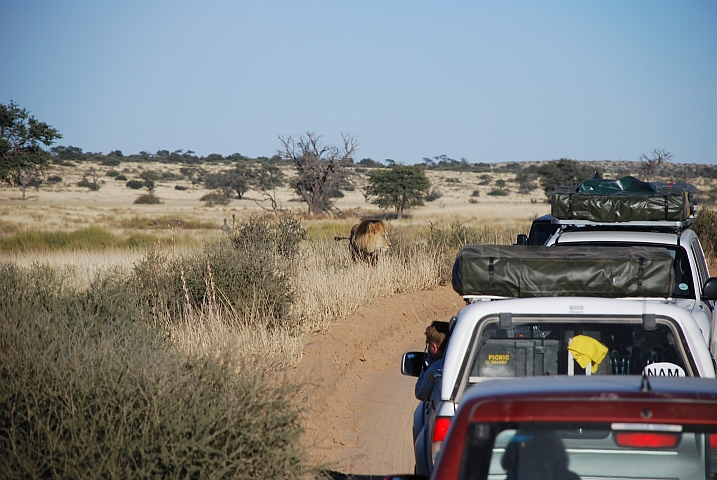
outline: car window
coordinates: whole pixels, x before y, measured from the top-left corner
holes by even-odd
[[[693,278],[687,253],[682,247],[677,246],[654,245],[658,247],[666,248],[673,257],[673,266],[675,281],[673,293],[673,297],[678,298],[688,298],[692,299],[696,298]],[[590,246],[604,246],[611,247],[620,246],[624,247],[635,246],[635,244],[631,244],[618,242],[566,242],[553,245],[555,246],[573,246],[577,245]]]
[[[520,423],[475,423],[469,426],[459,473],[460,480],[574,480],[599,478],[622,479],[711,479],[717,469],[716,445],[710,445],[710,436],[715,437],[714,428],[689,425],[649,425],[614,423]]]
[[[548,222],[534,222],[531,227],[528,244],[530,246],[544,246],[548,240],[559,228],[559,226]]]
[[[702,287],[709,277],[708,269],[701,245],[697,239],[694,239],[691,244],[691,246],[694,258],[697,265],[700,288]]]
[[[618,323],[609,319],[577,320],[573,318],[544,319],[519,324],[507,329],[502,329],[497,321],[489,321],[477,335],[470,357],[465,385],[478,383],[488,378],[554,375],[585,375],[587,369],[594,375],[630,375],[641,374],[647,365],[662,365],[663,371],[650,369],[648,373],[669,376],[689,376],[692,372],[681,337],[672,323],[661,319],[654,330],[645,330],[641,319],[623,320]],[[581,366],[579,361],[585,362],[585,358],[594,358],[588,367]],[[581,345],[571,344],[577,338],[581,338]],[[584,353],[587,357],[577,358]],[[599,360],[600,352],[604,352]]]

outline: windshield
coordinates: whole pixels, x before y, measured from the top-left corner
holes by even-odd
[[[693,370],[686,357],[683,341],[673,322],[666,319],[658,319],[654,329],[646,331],[641,318],[612,319],[608,318],[577,318],[573,317],[528,319],[514,316],[512,328],[501,329],[497,320],[478,323],[484,327],[476,335],[463,384],[468,385],[478,383],[488,378],[554,375],[629,375],[641,374],[646,367],[654,365],[647,370],[648,374],[671,376],[691,376]]]
[[[673,268],[675,280],[673,293],[673,297],[678,298],[688,298],[692,299],[696,298],[695,293],[692,274],[688,257],[684,249],[679,246],[675,246],[655,245],[655,246],[667,249],[673,257]],[[635,244],[616,242],[567,242],[554,244],[554,246],[572,246],[576,245],[591,246],[604,246],[611,247],[620,246],[624,247],[635,246]]]
[[[717,445],[710,446],[710,437],[715,441],[714,427],[705,427],[684,425],[649,425],[614,423],[522,423],[476,423],[469,426],[459,476],[463,480],[572,480],[601,478],[606,479],[676,479],[703,480],[712,478],[717,468]]]

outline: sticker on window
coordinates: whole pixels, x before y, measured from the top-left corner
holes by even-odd
[[[667,362],[657,362],[659,363],[648,364],[644,369],[645,374],[649,376],[683,377],[687,376],[683,368],[675,364]]]
[[[689,288],[687,284],[685,283],[680,283],[678,286],[679,289],[683,291],[687,291]]]

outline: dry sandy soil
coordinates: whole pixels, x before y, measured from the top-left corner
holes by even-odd
[[[414,465],[411,429],[413,412],[418,403],[413,394],[415,379],[401,375],[399,368],[402,352],[409,350],[422,350],[425,344],[424,329],[433,319],[448,320],[465,304],[449,285],[429,292],[418,292],[380,300],[332,327],[328,334],[313,336],[304,351],[302,360],[289,374],[297,379],[304,379],[307,383],[306,391],[310,400],[307,406],[305,440],[310,445],[315,462],[327,464],[330,470],[338,473],[334,477],[381,478],[388,473],[412,473]]]

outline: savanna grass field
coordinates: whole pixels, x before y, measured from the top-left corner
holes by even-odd
[[[466,243],[512,244],[519,233],[527,233],[533,219],[551,210],[540,188],[520,194],[510,188],[511,173],[493,173],[509,185],[504,196],[488,195],[494,188],[470,172],[432,171],[426,172],[438,197],[399,219],[390,211],[376,209],[357,191],[346,192],[333,214],[308,217],[304,206],[287,186],[275,191],[280,208],[276,210],[253,191],[224,205],[199,200],[210,191],[183,178],[175,165],[131,165],[124,174],[130,177],[148,168],[167,174],[154,189],[162,204],[133,204],[140,193],[105,175],[110,168],[97,164],[102,186],[95,192],[75,185],[83,179],[79,169],[59,166],[52,170],[63,182],[27,191],[27,200],[20,200],[20,191],[6,186],[0,190],[0,469],[5,478],[51,477],[90,478],[308,478],[320,476],[327,466],[310,464],[302,440],[302,388],[282,372],[301,361],[302,349],[312,337],[378,298],[431,289],[449,283],[454,254]],[[353,224],[370,215],[387,219],[392,245],[374,266],[352,261],[346,241],[335,241],[334,236],[347,236]],[[706,252],[714,258],[717,215],[709,204],[701,212],[697,226]]]

